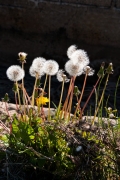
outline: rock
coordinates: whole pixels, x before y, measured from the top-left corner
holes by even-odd
[[[115,66],[119,65],[120,50],[119,52],[120,42],[120,32],[119,23],[120,14],[119,10],[120,6],[120,0],[116,2],[111,3],[111,0],[100,0],[96,1],[90,0],[50,0],[41,1],[31,0],[18,0],[14,1],[4,0],[0,0],[0,25],[0,35],[1,33],[0,42],[0,59],[1,57],[0,65],[8,66],[12,64],[18,64],[18,58],[17,54],[21,51],[28,53],[28,57],[26,67],[27,69],[31,65],[33,58],[40,56],[46,57],[44,58],[49,59],[54,59],[58,61],[60,65],[60,67],[64,67],[65,62],[68,59],[66,55],[67,48],[72,44],[76,44],[78,47],[87,51],[91,61],[101,58],[102,59],[109,59],[114,62]]]

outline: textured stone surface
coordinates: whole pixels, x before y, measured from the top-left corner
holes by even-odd
[[[110,7],[111,3],[111,0],[103,0],[105,1],[101,0],[62,0],[62,2],[71,3],[81,4],[86,5],[91,5],[95,6],[93,5],[100,6],[106,7],[106,6]]]
[[[109,0],[100,0],[96,1],[90,0],[91,1],[85,0],[86,1],[80,0],[46,0],[25,0],[27,1],[21,0],[0,0],[0,48],[0,57],[1,59],[0,64],[7,66],[11,64],[16,63],[17,57],[17,52],[23,51],[28,53],[28,60],[26,66],[28,67],[31,63],[33,59],[38,56],[43,56],[48,59],[48,58],[57,60],[62,68],[64,64],[67,59],[66,52],[68,47],[72,44],[76,44],[79,48],[84,49],[87,51],[91,61],[98,59],[105,59],[113,61],[116,66],[120,65],[119,64],[120,50],[119,52],[120,44],[120,27],[119,29],[120,15],[119,7],[120,5],[120,0],[116,0],[116,4]]]
[[[117,0],[116,3],[116,7],[119,8],[120,8],[120,0]]]

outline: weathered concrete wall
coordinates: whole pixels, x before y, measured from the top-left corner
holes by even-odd
[[[61,2],[72,3],[76,4],[74,3],[79,4],[86,5],[90,5],[95,6],[93,5],[100,6],[107,7],[105,6],[110,7],[111,3],[111,0],[103,0],[105,1],[101,0],[63,0]]]
[[[120,55],[120,50],[119,52],[120,44],[120,0],[66,0],[4,0],[0,0],[0,31],[1,35],[0,44],[0,55],[3,60],[3,64],[14,62],[14,60],[8,61],[8,58],[16,59],[18,51],[24,51],[28,53],[30,58],[29,64],[31,63],[31,59],[37,56],[44,56],[47,58],[57,58],[57,60],[63,62],[62,60],[67,58],[66,53],[67,48],[72,44],[77,44],[79,48],[85,49],[89,55],[92,60],[100,58],[104,58],[111,59],[115,60],[117,65]]]

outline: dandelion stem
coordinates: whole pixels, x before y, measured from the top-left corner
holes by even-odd
[[[71,78],[68,91],[67,96],[64,103],[61,114],[60,115],[60,120],[62,118],[63,114],[64,113],[65,113],[68,102],[69,96],[71,92],[72,78]]]
[[[26,91],[25,87],[24,90],[24,92],[27,98],[27,100],[31,105],[31,101],[29,96]]]
[[[49,93],[48,91],[49,97],[48,107],[49,109],[48,118],[50,121],[50,94],[51,82],[51,76],[49,74]]]
[[[9,128],[7,128],[7,126],[1,121],[3,120],[0,120],[0,124],[4,129],[8,131],[9,134],[10,132]]]
[[[22,87],[24,90],[24,78],[22,78]],[[22,68],[24,71],[24,62],[22,62]],[[24,100],[24,92],[23,94],[23,102]]]
[[[37,83],[38,78],[38,74],[36,74],[36,77],[34,87],[32,95],[32,101],[31,105],[34,106],[35,93],[35,91]]]
[[[46,76],[43,89],[43,93],[44,93],[47,81],[48,75],[47,73]]]
[[[23,98],[24,111],[24,115],[25,113],[25,102],[24,89],[24,78],[22,78],[22,86]],[[22,62],[22,68],[24,71],[24,62]]]
[[[92,121],[92,125],[93,125],[97,114],[100,106],[103,99],[106,88],[108,82],[109,76],[109,74],[108,74],[106,79],[104,88],[99,102],[98,105],[98,106],[95,112],[94,117]]]
[[[8,110],[7,103],[6,101],[5,103],[5,107],[8,115],[11,119],[12,121],[12,118]]]
[[[116,98],[118,85],[120,80],[120,75],[119,78],[118,78],[115,90],[114,101],[114,109],[116,109]]]
[[[86,107],[91,97],[94,92],[96,87],[100,80],[100,77],[99,77],[96,83],[89,96],[82,109],[80,114],[79,119],[83,118],[82,117],[82,113],[83,115],[84,110]]]
[[[63,95],[64,85],[65,81],[65,77],[63,77],[62,86],[61,94],[58,107],[57,114],[57,118],[59,115],[59,113],[61,105]]]
[[[68,118],[69,120],[70,116],[72,106],[73,94],[74,88],[74,84],[76,77],[73,77],[72,80],[73,80],[72,83],[71,88],[72,86],[71,90],[71,94],[68,108],[67,112],[69,112]]]
[[[73,119],[73,121],[75,117],[78,109],[80,106],[80,105],[83,95],[85,87],[88,74],[88,72],[86,72],[83,86],[81,94],[78,102],[77,105],[74,115]]]
[[[17,80],[16,83],[17,91],[18,95],[18,99],[20,107],[21,107],[21,103],[19,90]]]
[[[17,93],[15,91],[15,101],[17,110],[19,110],[18,106],[17,97]]]

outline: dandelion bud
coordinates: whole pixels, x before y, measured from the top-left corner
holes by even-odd
[[[65,82],[69,82],[70,80],[65,76],[67,75],[65,75],[63,70],[59,70],[57,73],[57,78],[59,82],[63,82],[61,81],[65,80]]]
[[[19,52],[21,53],[18,53],[19,59],[21,62],[27,62],[25,61],[26,59],[27,53],[23,52]]]
[[[112,112],[112,108],[110,107],[108,107],[108,112]]]
[[[78,86],[74,86],[74,93],[77,97],[80,93],[81,95],[81,93],[78,88]]]
[[[17,86],[15,82],[12,89],[14,92],[17,92]]]
[[[56,74],[58,72],[59,66],[57,62],[53,60],[49,60],[45,62],[44,65],[43,70],[46,74],[51,75],[51,76]]]
[[[109,63],[109,65],[107,69],[106,68],[106,73],[111,74],[113,74],[113,64],[111,63]]]
[[[5,102],[9,102],[9,97],[7,92],[4,97],[3,99],[2,97],[2,101]]]
[[[19,66],[17,65],[13,65],[9,67],[6,72],[8,79],[10,79],[10,80],[15,82],[20,80],[24,78],[25,74],[24,70]]]
[[[102,62],[100,69],[97,74],[99,78],[103,77],[104,75],[104,68],[105,64],[106,63]]]
[[[83,67],[82,69],[79,63],[76,64],[72,62],[74,61],[70,60],[68,61],[67,61],[65,65],[65,69],[70,76],[80,76],[83,72]]]
[[[68,48],[67,53],[68,58],[71,58],[71,55],[77,50],[77,46],[76,45],[72,45]]]
[[[89,64],[89,59],[87,54],[84,50],[78,49],[80,50],[77,50],[72,54],[70,59],[74,62],[72,63],[76,63],[74,64],[79,63],[80,63],[81,67],[83,68]]]

